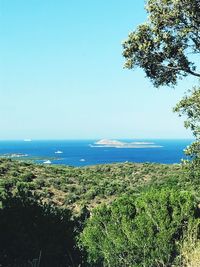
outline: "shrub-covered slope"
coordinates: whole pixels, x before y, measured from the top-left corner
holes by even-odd
[[[125,193],[130,194],[139,192],[143,186],[154,184],[176,183],[184,176],[184,172],[179,164],[171,165],[145,163],[141,164],[131,163],[123,163],[100,165],[85,167],[57,166],[50,166],[38,165],[26,162],[13,161],[8,159],[0,159],[0,183],[1,193],[5,189],[15,191],[17,186],[22,183],[27,186],[46,202],[58,206],[67,207],[79,213],[80,207],[87,205],[90,209],[101,203],[108,203]]]

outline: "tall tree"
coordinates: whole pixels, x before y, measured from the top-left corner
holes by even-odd
[[[129,34],[128,39],[124,42],[123,47],[124,48],[123,55],[126,58],[125,67],[131,69],[138,66],[144,69],[146,74],[152,81],[156,87],[163,85],[175,85],[178,79],[189,74],[200,78],[200,70],[197,70],[197,66],[195,58],[191,55],[199,55],[200,51],[200,0],[148,0],[147,2],[146,9],[149,16],[147,22],[138,26],[138,28],[133,32]]]
[[[177,84],[178,80],[188,75],[195,77],[200,78],[200,68],[198,61],[200,54],[200,0],[147,0],[146,9],[149,16],[147,22],[138,26],[136,30],[129,34],[128,38],[123,44],[123,55],[126,59],[125,64],[125,68],[132,69],[136,67],[140,67],[145,71],[146,75],[153,83],[157,87],[164,85],[169,85],[173,86]],[[187,119],[185,123],[186,128],[191,128],[195,138],[196,142],[186,150],[187,155],[190,155],[193,160],[192,168],[194,167],[198,169],[200,165],[200,87],[196,87],[190,91],[190,95],[182,99],[177,105],[174,110],[181,115],[186,115]],[[200,176],[199,172],[194,171],[199,175]]]

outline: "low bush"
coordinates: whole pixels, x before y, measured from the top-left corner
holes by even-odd
[[[70,211],[57,208],[41,202],[27,189],[21,186],[18,191],[13,195],[9,194],[5,197],[0,199],[1,204],[0,213],[0,266],[33,266],[31,263],[38,266],[48,267],[61,266],[78,266],[80,259],[80,255],[75,245],[75,238],[74,233],[75,223],[72,219],[72,215]]]
[[[88,261],[96,266],[110,266],[115,267],[124,266],[141,267],[146,266],[150,267],[161,266],[171,266],[175,259],[179,254],[179,249],[177,242],[181,239],[183,232],[187,227],[190,218],[194,218],[197,207],[195,197],[190,193],[186,191],[180,191],[166,188],[160,190],[152,189],[136,197],[124,197],[117,200],[110,206],[103,206],[94,210],[91,217],[88,221],[80,237],[80,244],[88,252]]]

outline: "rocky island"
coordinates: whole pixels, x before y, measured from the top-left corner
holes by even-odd
[[[104,139],[102,139],[98,141],[94,143],[95,144],[90,146],[93,147],[106,147],[123,148],[154,148],[163,147],[152,142],[124,142],[116,140]]]

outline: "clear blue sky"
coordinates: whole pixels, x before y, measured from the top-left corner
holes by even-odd
[[[187,89],[191,87],[192,81],[187,79],[180,83],[176,89],[166,88],[155,89],[151,83],[146,79],[142,70],[133,71],[123,70],[122,42],[136,26],[146,20],[143,0],[57,0],[0,0],[0,32],[1,36],[0,49],[0,139],[22,139],[26,138],[39,139],[129,138],[186,138],[191,137],[191,133],[183,128],[183,120],[176,115],[172,113],[172,108],[181,97]]]

